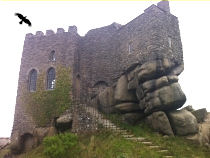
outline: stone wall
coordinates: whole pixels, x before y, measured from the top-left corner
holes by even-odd
[[[144,13],[139,16],[125,25],[121,26],[121,25],[114,23],[108,26],[92,30],[88,32],[82,40],[79,48],[80,60],[79,65],[80,63],[81,86],[83,90],[81,93],[82,98],[90,99],[94,97],[98,93],[94,86],[99,82],[103,81],[109,86],[119,78],[121,74],[125,73],[125,71],[132,69],[135,65],[158,59],[167,58],[173,61],[178,65],[183,62],[183,56],[182,47],[177,17],[162,9],[155,5],[152,5],[144,11]],[[161,3],[167,3],[166,1]]]

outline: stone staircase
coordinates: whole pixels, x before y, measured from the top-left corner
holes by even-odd
[[[169,152],[168,150],[161,147],[162,146],[155,145],[152,141],[147,139],[148,138],[141,137],[137,137],[132,134],[131,134],[127,131],[128,130],[122,129],[114,124],[114,123],[109,120],[104,118],[103,114],[100,113],[96,108],[87,106],[85,108],[86,112],[90,114],[90,115],[96,119],[97,119],[98,123],[105,127],[118,133],[123,137],[128,140],[135,141],[143,144],[149,148],[153,150],[155,150],[160,153],[164,153],[165,156],[162,157],[167,158],[173,158],[173,157]]]

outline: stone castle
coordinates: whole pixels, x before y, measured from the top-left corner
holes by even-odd
[[[37,31],[35,35],[30,33],[26,35],[22,55],[16,104],[14,123],[11,137],[13,142],[25,134],[33,135],[32,130],[37,127],[30,115],[22,105],[21,95],[23,94],[22,87],[28,87],[28,93],[33,93],[36,89],[36,82],[37,76],[42,73],[46,74],[45,82],[46,90],[53,90],[55,87],[57,65],[61,65],[71,68],[72,84],[72,92],[73,98],[81,103],[90,104],[105,113],[112,113],[119,112],[126,117],[124,118],[132,123],[141,118],[153,114],[158,111],[163,111],[163,115],[167,118],[164,112],[180,108],[185,103],[186,98],[180,87],[177,76],[183,71],[183,54],[179,26],[177,17],[171,14],[168,1],[161,1],[156,5],[152,5],[143,11],[145,12],[123,26],[114,22],[107,26],[91,30],[83,37],[78,34],[76,26],[70,26],[67,33],[61,28],[57,29],[57,34],[51,30],[47,30],[45,36],[42,31]],[[179,134],[178,130],[173,132],[171,127],[162,132],[169,135]],[[165,122],[166,127],[171,125],[167,122]],[[197,131],[196,127],[193,132]]]

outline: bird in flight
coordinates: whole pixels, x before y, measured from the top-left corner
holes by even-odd
[[[29,25],[27,26],[31,26],[32,25],[30,21],[26,18],[27,16],[24,17],[23,15],[19,13],[16,13],[14,14],[20,18],[22,20],[18,23],[21,24],[24,22],[27,24]]]

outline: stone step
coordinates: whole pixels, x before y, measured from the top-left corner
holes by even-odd
[[[148,145],[152,145],[152,142],[147,142],[149,141],[145,142],[140,142],[143,144]]]
[[[164,153],[169,151],[167,150],[163,149],[165,150],[160,150],[157,152]]]
[[[125,138],[131,138],[135,136],[133,135],[126,134],[128,135],[125,134],[121,135]]]
[[[120,129],[116,126],[114,125],[110,125],[109,123],[108,127],[118,129],[116,128]]]
[[[127,130],[122,129],[118,127],[115,129],[117,132],[127,132]]]
[[[159,149],[161,147],[159,146],[152,145],[148,147],[151,149]]]
[[[128,132],[127,131],[117,130],[113,129],[116,133],[123,134],[128,134]]]
[[[127,140],[138,141],[140,142],[145,140],[145,138],[141,137],[134,137],[130,138],[126,138]]]

